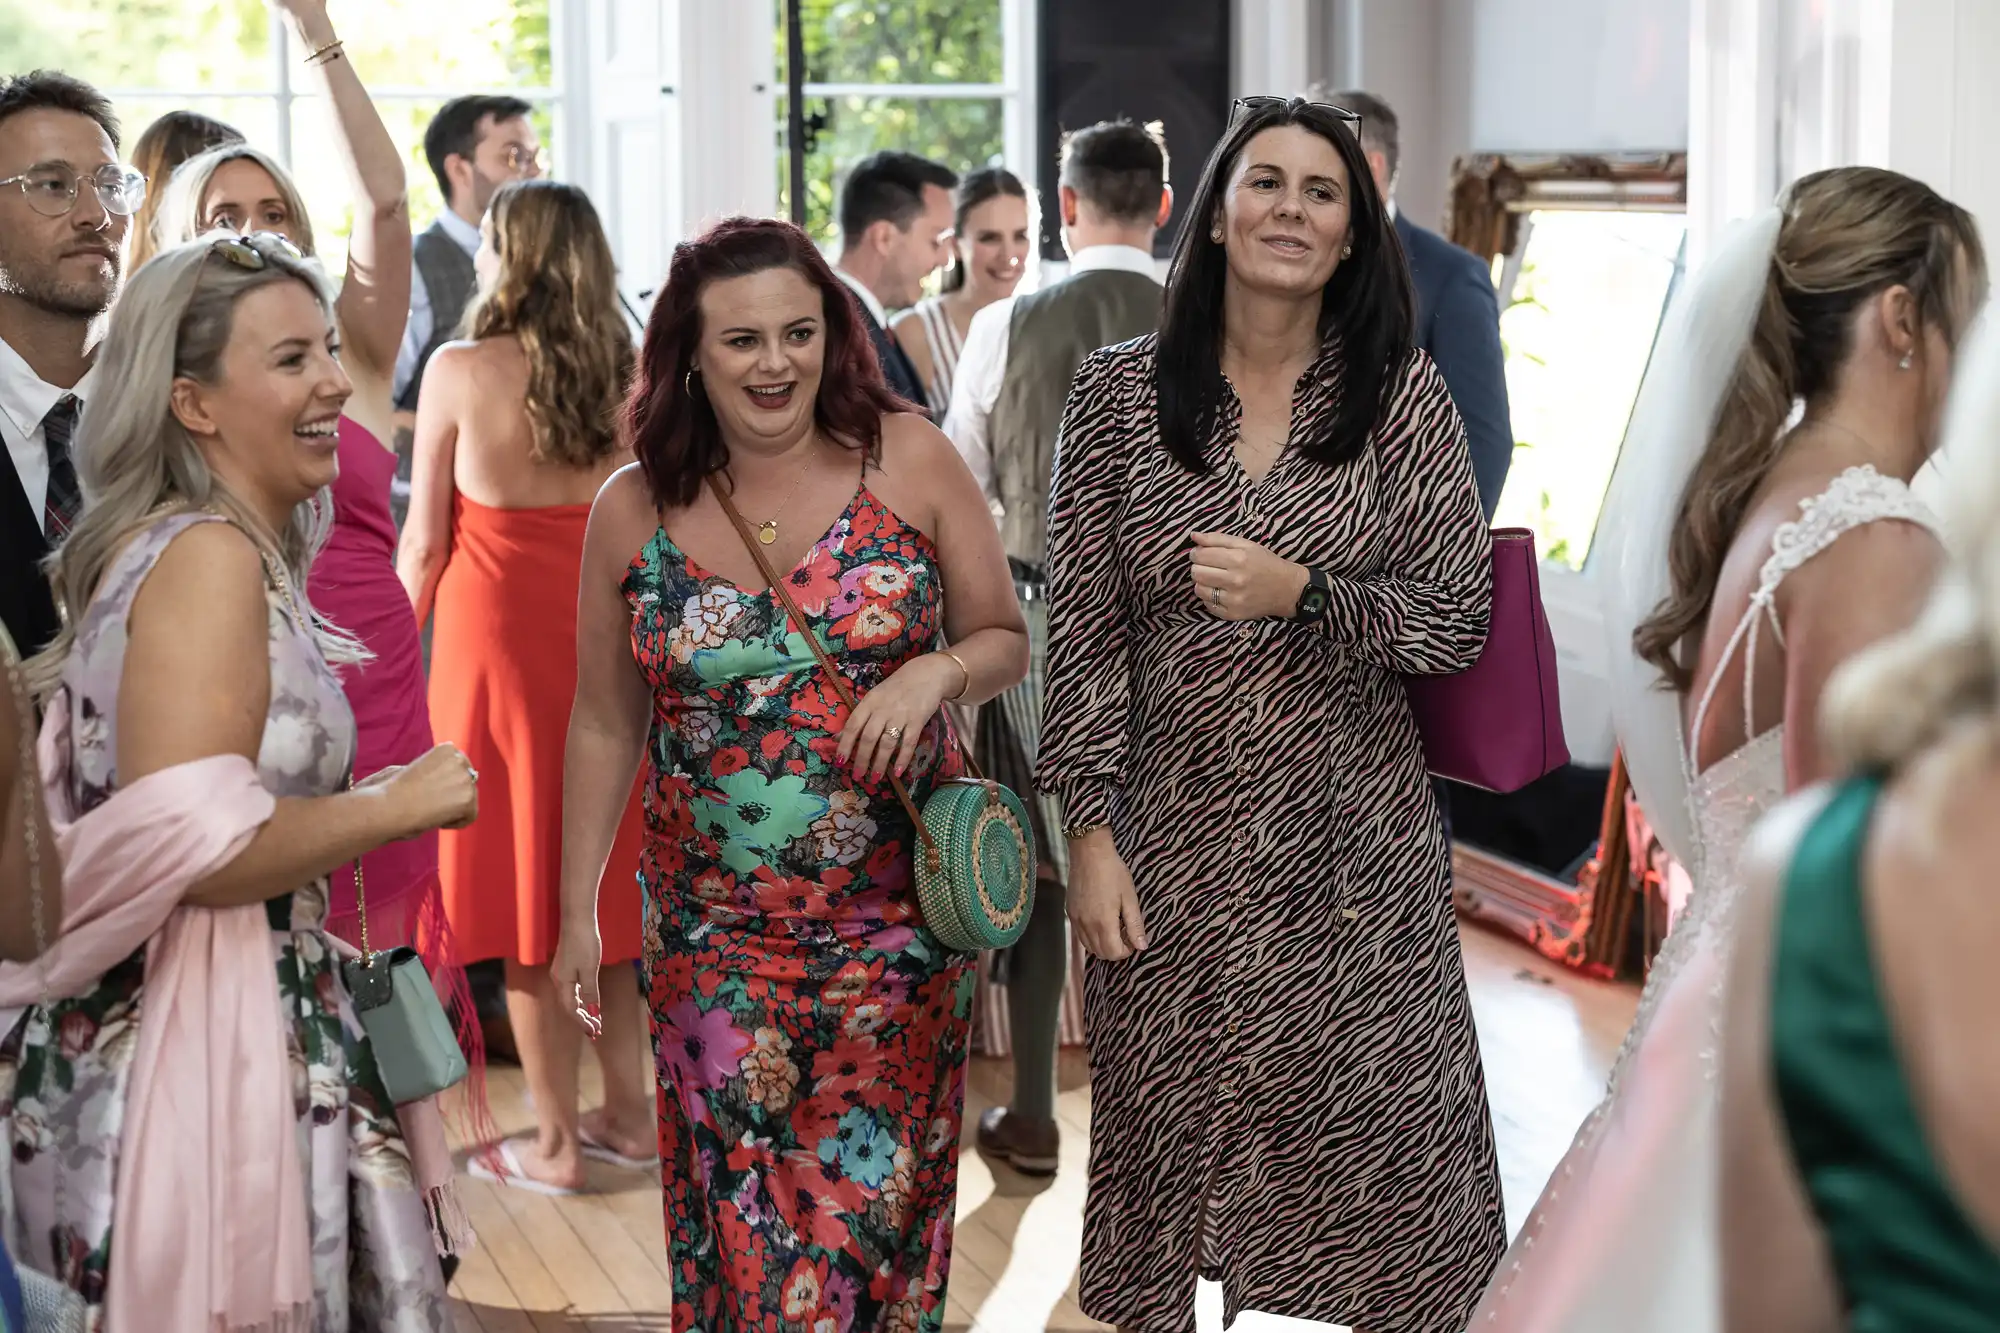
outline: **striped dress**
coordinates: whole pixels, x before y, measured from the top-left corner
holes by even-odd
[[[1449,855],[1400,674],[1447,672],[1470,665],[1483,644],[1490,607],[1490,544],[1459,419],[1436,367],[1418,353],[1382,430],[1356,462],[1329,470],[1289,450],[1254,484],[1232,456],[1242,407],[1226,390],[1202,477],[1180,468],[1159,443],[1153,337],[1097,352],[1083,363],[1068,401],[1050,507],[1051,649],[1038,785],[1061,796],[1069,822],[1108,822],[1138,891],[1151,946],[1130,961],[1089,961],[1086,980],[1094,1116],[1080,1298],[1093,1318],[1154,1333],[1193,1333],[1196,1271],[1223,1283],[1226,1319],[1244,1308],[1388,1333],[1460,1333],[1506,1241],[1493,1133],[1449,893]],[[1318,624],[1220,621],[1194,598],[1184,551],[1189,530],[1232,532],[1334,576],[1330,613]],[[1294,439],[1316,435],[1335,410],[1339,347],[1332,341],[1296,387]]]
[[[929,404],[934,420],[942,422],[949,409],[955,368],[963,347],[963,337],[953,325],[941,296],[932,296],[921,299],[913,309],[922,324],[930,352],[931,382],[926,386]]]

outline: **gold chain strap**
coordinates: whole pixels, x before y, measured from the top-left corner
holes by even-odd
[[[291,620],[301,629],[309,629],[291,590],[289,580],[281,564],[259,544],[259,551],[267,578],[283,600]],[[353,863],[360,951],[364,968],[370,965],[372,961],[365,904],[365,880],[361,857],[357,857]],[[354,785],[351,767],[344,789],[352,792]]]

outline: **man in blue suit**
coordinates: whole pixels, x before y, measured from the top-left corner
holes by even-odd
[[[1347,91],[1321,99],[1359,114],[1362,146],[1383,197],[1387,200],[1411,270],[1417,298],[1416,344],[1434,359],[1464,422],[1482,508],[1489,521],[1500,498],[1514,449],[1498,321],[1496,294],[1488,265],[1467,251],[1412,222],[1395,207],[1394,191],[1399,163],[1399,126],[1393,110],[1381,99],[1364,91]]]

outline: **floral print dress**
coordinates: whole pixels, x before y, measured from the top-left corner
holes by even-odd
[[[289,1052],[301,1158],[310,1209],[315,1333],[428,1333],[453,1327],[432,1230],[407,1146],[324,932],[328,892],[323,878],[268,903],[280,997],[290,1018]],[[120,1138],[139,1024],[146,1022],[143,948],[109,970],[83,997],[30,1008],[0,1045],[0,1111],[11,1140],[7,1244],[23,1263],[62,1278],[90,1303],[92,1329],[101,1328]],[[135,538],[114,561],[81,623],[63,677],[73,716],[71,772],[77,809],[95,808],[117,790],[115,729],[130,607],[145,579],[172,538],[209,515],[181,514],[164,518]],[[273,593],[270,617],[271,698],[257,766],[265,786],[277,797],[322,797],[343,787],[354,752],[354,723],[340,686],[311,641]]]
[[[801,632],[817,633],[859,696],[938,641],[942,591],[933,544],[863,488],[831,529],[784,578],[810,625],[792,625],[772,591],[752,595],[696,566],[659,530],[630,566],[623,585],[634,615],[633,651],[655,697],[645,801],[646,958],[660,1086],[659,1123],[675,1333],[933,1331],[944,1320],[974,959],[948,951],[922,921],[914,892],[911,821],[890,788],[840,768],[834,754],[847,710],[825,680]],[[942,714],[925,727],[906,783],[918,804],[963,762]]]

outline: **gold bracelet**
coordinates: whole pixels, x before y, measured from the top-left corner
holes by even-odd
[[[948,698],[955,700],[962,698],[969,688],[972,680],[971,674],[968,667],[958,655],[949,649],[941,649],[939,653],[949,658],[960,667],[964,680],[960,690]]]
[[[1061,830],[1066,841],[1074,841],[1079,840],[1091,834],[1109,827],[1106,823],[1087,824],[1066,826]]]
[[[314,50],[304,58],[304,63],[311,64],[322,63],[344,47],[344,40],[336,38]]]

